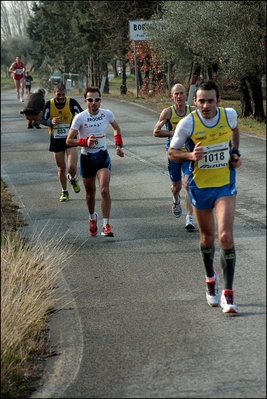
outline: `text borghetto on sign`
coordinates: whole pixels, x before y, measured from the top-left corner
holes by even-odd
[[[148,24],[150,25],[154,22],[147,20],[149,21],[140,20],[136,20],[138,21],[129,21],[129,28],[130,36],[130,40],[137,41],[141,41],[148,40],[148,39],[145,33],[147,23]]]

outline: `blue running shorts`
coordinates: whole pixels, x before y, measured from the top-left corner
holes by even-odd
[[[200,189],[195,187],[193,188],[189,187],[189,196],[191,204],[198,209],[202,210],[206,209],[210,209],[214,208],[215,201],[220,198],[226,196],[233,196],[237,194],[236,186],[234,182],[229,184],[218,188],[202,188]]]
[[[167,163],[169,175],[172,182],[176,182],[181,180],[182,178],[182,171],[184,175],[186,174],[190,174],[189,170],[189,166],[190,162],[183,162],[183,163],[172,161],[168,159],[168,165]]]

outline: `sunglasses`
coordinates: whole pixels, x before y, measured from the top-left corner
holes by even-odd
[[[98,102],[102,99],[100,98],[89,98],[91,97],[85,99],[89,102]]]

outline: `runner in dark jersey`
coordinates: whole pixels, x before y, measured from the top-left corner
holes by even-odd
[[[76,146],[67,146],[66,139],[72,120],[75,114],[83,111],[83,110],[79,103],[74,99],[66,96],[66,88],[63,83],[59,83],[54,90],[54,96],[56,97],[49,100],[45,103],[41,119],[41,124],[47,126],[50,136],[50,142],[49,151],[53,152],[55,161],[58,168],[58,176],[62,191],[59,199],[61,202],[69,200],[69,194],[67,188],[67,178],[70,182],[72,188],[75,193],[80,193],[80,187],[76,179],[78,156],[78,151]],[[66,170],[66,165],[65,156],[67,156],[67,160],[68,170]]]
[[[27,70],[24,77],[24,81],[25,87],[26,95],[29,95],[31,91],[31,84],[33,80],[32,76],[31,75],[30,76],[28,71]]]

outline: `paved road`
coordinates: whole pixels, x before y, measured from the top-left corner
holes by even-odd
[[[70,193],[70,202],[59,203],[60,191],[52,155],[48,150],[49,137],[46,128],[39,130],[27,130],[25,120],[19,113],[21,106],[14,98],[14,92],[4,92],[1,98],[1,158],[2,176],[21,208],[26,222],[25,233],[30,235],[32,231],[45,229],[53,237],[56,231],[67,232],[64,242],[73,246],[74,254],[64,270],[58,292],[69,299],[62,302],[50,325],[50,342],[60,355],[47,360],[41,388],[31,398],[215,398],[266,398],[266,392],[266,143],[265,139],[246,134],[241,134],[242,167],[238,172],[238,193],[235,226],[235,239],[237,260],[234,290],[240,314],[233,318],[225,317],[219,308],[209,308],[205,299],[204,271],[198,248],[198,233],[187,233],[184,228],[185,215],[176,220],[171,213],[170,184],[165,162],[165,140],[153,137],[151,132],[159,114],[128,102],[103,98],[102,106],[113,110],[122,130],[125,147],[125,158],[116,157],[111,133],[108,140],[113,165],[111,186],[112,202],[111,222],[115,233],[115,238],[90,237],[88,233],[88,220],[83,186],[79,194]],[[215,263],[220,274],[218,242],[216,243]],[[98,193],[96,205],[98,213],[100,204]]]

